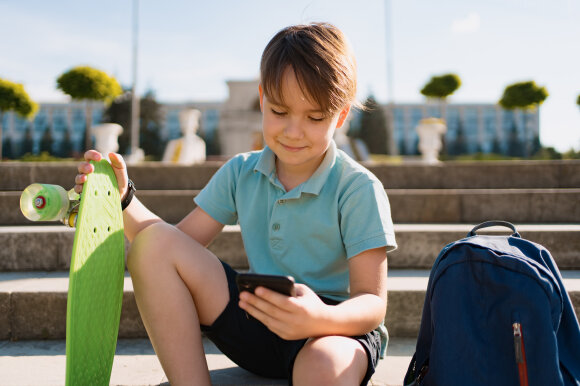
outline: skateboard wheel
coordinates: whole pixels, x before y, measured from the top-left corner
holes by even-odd
[[[20,199],[20,208],[25,217],[33,221],[57,221],[65,218],[69,205],[69,199],[66,190],[59,185],[41,184],[35,183],[27,187],[23,192]]]

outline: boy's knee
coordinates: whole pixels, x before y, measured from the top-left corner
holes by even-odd
[[[130,245],[127,257],[127,267],[129,272],[133,273],[140,267],[142,263],[150,263],[152,259],[155,259],[163,256],[164,245],[167,245],[167,236],[170,231],[171,226],[161,222],[152,224],[138,233]]]
[[[366,372],[366,353],[359,343],[349,338],[334,336],[329,336],[310,340],[301,350],[296,360],[293,372],[293,379],[298,384],[300,380],[306,380],[308,384],[348,384],[352,381],[356,384],[356,379],[363,377]]]

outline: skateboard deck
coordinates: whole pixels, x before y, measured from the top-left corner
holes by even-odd
[[[76,224],[69,279],[66,326],[66,385],[108,385],[110,380],[119,327],[122,302],[125,265],[124,258],[124,238],[122,212],[116,178],[111,166],[105,159],[99,162],[91,162],[95,168],[94,173],[89,174],[82,193]]]

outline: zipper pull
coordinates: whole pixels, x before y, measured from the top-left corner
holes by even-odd
[[[518,368],[519,377],[520,381],[520,386],[528,386],[527,366],[523,336],[523,332],[521,324],[518,322],[514,322],[512,326],[513,330],[515,357]]]
[[[516,363],[521,364],[519,363],[523,363],[522,343],[521,325],[518,323],[513,323],[513,329],[514,343],[515,353]]]

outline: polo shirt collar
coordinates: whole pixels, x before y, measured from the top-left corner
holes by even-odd
[[[318,195],[325,183],[336,160],[336,153],[337,149],[334,140],[331,141],[323,160],[317,169],[309,179],[294,189],[298,195],[303,192]],[[269,178],[270,182],[277,186],[281,185],[278,181],[276,174],[275,161],[275,155],[269,147],[265,146],[259,158],[254,170],[261,173]]]

